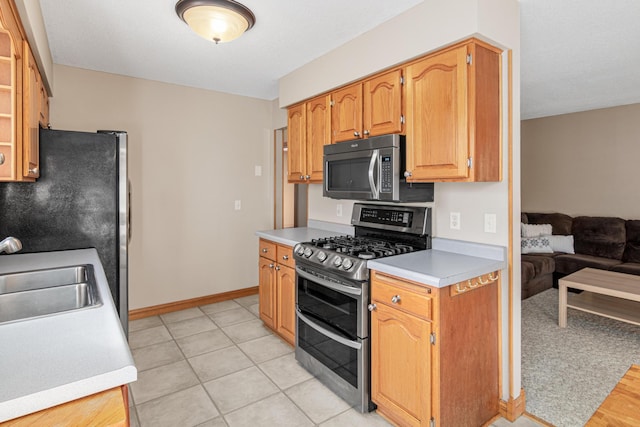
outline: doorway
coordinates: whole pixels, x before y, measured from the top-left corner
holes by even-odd
[[[274,130],[274,229],[297,227],[306,227],[308,215],[308,185],[304,184],[297,184],[289,183],[287,178],[288,174],[288,166],[287,127]]]

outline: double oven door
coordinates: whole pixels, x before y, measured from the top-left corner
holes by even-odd
[[[360,282],[328,276],[317,268],[307,266],[298,262],[296,268],[297,287],[296,292],[296,359],[329,388],[361,412],[368,412],[373,408],[370,398],[370,360],[369,335],[369,313],[366,307],[368,303],[368,281]]]

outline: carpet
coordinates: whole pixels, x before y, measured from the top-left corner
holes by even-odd
[[[640,327],[569,308],[567,328],[558,328],[558,290],[552,288],[522,301],[522,381],[526,396],[526,411],[559,427],[579,427],[584,425],[632,364],[640,364]]]

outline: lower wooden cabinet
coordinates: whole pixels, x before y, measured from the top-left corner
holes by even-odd
[[[125,427],[130,425],[128,390],[128,385],[123,385],[50,408],[2,423],[0,423],[1,427],[65,426],[92,426],[115,427]]]
[[[295,342],[295,264],[293,260],[291,247],[274,243],[260,238],[259,279],[259,314],[265,325],[272,329],[293,346]]]
[[[498,280],[485,276],[468,281],[475,287],[457,287],[434,288],[374,271],[371,282],[371,301],[374,306],[371,312],[371,394],[380,414],[398,426],[476,427],[484,424],[499,413],[498,328]]]
[[[428,425],[431,418],[431,375],[430,371],[431,349],[429,338],[431,331],[431,323],[427,321],[395,309],[374,300],[377,307],[371,314],[371,332],[376,342],[371,348],[371,386],[372,400],[379,405],[379,411],[388,418],[396,422],[400,425],[415,426]]]

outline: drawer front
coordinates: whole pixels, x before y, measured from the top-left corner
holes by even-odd
[[[271,241],[260,239],[259,246],[259,256],[265,257],[271,260],[276,261],[276,249],[277,245]]]
[[[389,283],[384,276],[375,275],[372,281],[371,288],[371,300],[380,303],[405,311],[421,318],[432,320],[432,297],[408,290],[404,287]]]
[[[279,264],[293,268],[295,267],[295,262],[292,255],[292,248],[288,246],[278,245],[277,248],[277,256],[276,260]]]

